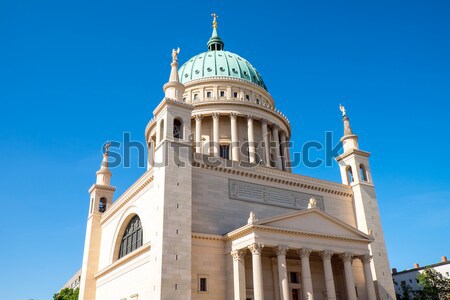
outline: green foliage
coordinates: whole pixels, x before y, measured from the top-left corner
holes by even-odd
[[[407,284],[404,282],[402,282],[401,285],[401,295],[398,295],[397,293],[397,299],[400,300],[409,300],[414,299],[416,298],[412,298],[413,292],[411,286]]]
[[[420,274],[418,274],[417,278],[419,281],[419,286],[423,289],[415,293],[414,299],[421,300],[450,300],[450,278],[445,277],[434,269],[430,268],[431,269],[426,269]]]
[[[54,294],[53,299],[56,300],[78,300],[79,292],[79,288],[74,289],[68,288],[64,288],[58,293]]]

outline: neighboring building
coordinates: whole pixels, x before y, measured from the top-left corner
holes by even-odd
[[[342,184],[293,174],[289,164],[291,129],[287,118],[275,108],[275,103],[258,71],[246,60],[238,55],[224,50],[224,44],[218,35],[216,20],[214,16],[213,33],[207,44],[208,51],[194,56],[178,69],[178,51],[173,51],[169,81],[164,86],[165,96],[155,109],[144,133],[148,146],[148,170],[113,203],[115,188],[110,185],[111,172],[108,168],[108,146],[105,152],[96,182],[90,189],[90,201],[80,287],[80,300],[233,299],[237,300],[358,299],[396,299],[369,163],[369,153],[359,149],[357,136],[351,131],[349,119],[342,106],[344,130],[342,140],[344,152],[337,159],[342,177]]]
[[[81,273],[81,269],[80,269],[71,277],[61,289],[68,288],[74,289],[79,288],[80,284]]]
[[[434,269],[445,277],[450,278],[450,261],[448,261],[446,256],[442,256],[441,262],[421,267],[417,264],[415,264],[413,269],[409,269],[398,272],[396,268],[392,268],[392,275],[396,294],[402,295],[402,283],[404,283],[412,288],[412,291],[416,291],[422,288],[417,284],[419,283],[417,277],[424,270],[430,268]]]

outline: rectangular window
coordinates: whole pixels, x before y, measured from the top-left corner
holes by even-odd
[[[220,145],[220,157],[225,159],[229,159],[229,144],[224,144]]]
[[[225,91],[220,91],[220,97],[225,97]]]
[[[297,272],[290,272],[290,282],[293,283],[299,283],[299,277]]]
[[[204,277],[200,278],[199,287],[200,292],[206,292],[207,290],[207,278],[202,278]]]
[[[194,94],[193,98],[195,101],[198,97],[198,94]]]
[[[208,91],[207,94],[207,98],[211,98],[211,92]]]
[[[234,92],[233,95],[234,98],[237,98],[238,96],[238,92]]]
[[[250,96],[248,94],[246,95],[245,96],[246,100],[250,100]]]

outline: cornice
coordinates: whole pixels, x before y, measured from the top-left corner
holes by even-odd
[[[310,232],[287,229],[261,225],[254,225],[250,224],[224,235],[223,237],[225,241],[229,241],[237,239],[257,230],[268,232],[282,233],[291,235],[308,237],[342,241],[360,243],[365,244],[369,244],[374,240],[370,240],[361,238],[352,238],[348,237]]]
[[[99,184],[93,184],[89,190],[88,191],[90,194],[94,189],[98,188],[96,189],[101,189],[110,191],[114,192],[116,189],[116,187],[112,186],[103,185]]]
[[[117,268],[122,265],[128,262],[137,256],[149,251],[150,251],[151,247],[150,243],[147,243],[130,253],[111,264],[95,274],[94,277],[97,279],[103,276]]]
[[[368,158],[371,155],[370,152],[363,151],[358,149],[350,149],[350,150],[336,157],[336,161],[338,161],[338,162],[350,156],[351,155],[357,155]]]
[[[192,238],[195,239],[209,240],[224,241],[224,237],[220,235],[209,234],[201,233],[194,233],[193,231],[192,236]]]
[[[352,198],[353,196],[353,192],[350,186],[300,175],[290,173],[262,166],[251,166],[247,168],[240,167],[238,162],[231,162],[231,166],[216,166],[211,164],[205,163],[200,154],[194,152],[194,167],[203,168],[203,169],[235,175],[282,184],[294,187],[300,188],[336,195]],[[213,159],[218,160],[218,157]]]
[[[149,184],[153,181],[154,177],[153,172],[153,168],[148,170],[132,185],[114,202],[110,208],[106,210],[106,212],[102,215],[101,224],[103,224],[121,208],[127,203],[136,195],[141,191]]]

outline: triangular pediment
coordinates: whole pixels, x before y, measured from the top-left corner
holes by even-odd
[[[362,239],[373,240],[370,236],[322,211],[317,208],[304,210],[298,212],[286,214],[266,219],[260,220],[253,224],[256,225],[287,230],[297,231],[329,236],[344,237],[354,239]]]

